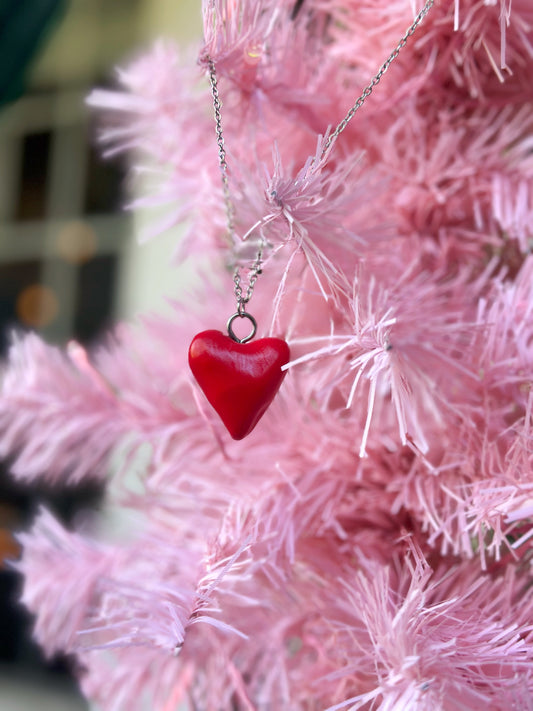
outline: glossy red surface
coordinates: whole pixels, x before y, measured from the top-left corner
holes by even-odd
[[[252,431],[274,398],[286,374],[281,368],[290,358],[289,347],[285,341],[275,338],[265,338],[243,344],[239,344],[223,333],[213,330],[207,330],[194,337],[189,349],[189,364],[192,372],[208,400],[219,416],[233,438],[239,441]]]

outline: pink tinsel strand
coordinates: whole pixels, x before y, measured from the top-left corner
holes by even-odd
[[[433,281],[428,274],[417,274],[415,264],[404,275],[396,287],[387,290],[379,286],[373,277],[356,281],[351,304],[354,325],[342,328],[343,332],[316,339],[318,348],[294,361],[293,365],[318,359],[325,370],[313,387],[322,401],[327,403],[339,386],[345,394],[345,406],[351,407],[361,382],[368,381],[363,397],[368,400],[367,415],[360,446],[360,455],[364,456],[375,407],[385,398],[390,399],[396,414],[401,445],[411,441],[424,453],[429,449],[428,437],[424,433],[425,427],[439,425],[446,414],[443,407],[449,393],[460,381],[472,382],[476,377],[468,365],[468,360],[457,356],[459,349],[466,355],[471,344],[471,327],[468,323],[468,314],[474,315],[472,308],[475,295],[465,290],[464,279]],[[420,303],[424,303],[424,321],[420,320]]]
[[[489,3],[478,0],[443,0],[435,5],[423,29],[413,40],[413,51],[398,58],[404,74],[411,79],[430,64],[434,88],[442,86],[448,93],[453,86],[462,99],[484,100],[496,103],[521,101],[521,96],[531,97],[531,88],[528,79],[528,62],[533,56],[533,12],[529,0],[519,0],[511,4],[505,0]],[[331,8],[335,21],[330,24],[329,31],[333,37],[332,50],[342,62],[350,60],[356,54],[361,55],[367,72],[372,71],[376,63],[390,51],[397,39],[413,19],[413,4],[404,0],[396,0],[382,5],[367,1],[351,0],[347,2],[322,3]]]
[[[49,657],[60,652],[73,652],[78,646],[78,632],[84,625],[97,598],[97,588],[102,577],[109,574],[118,557],[117,552],[110,546],[103,546],[83,535],[69,532],[46,510],[41,510],[29,532],[17,535],[23,551],[21,560],[12,565],[26,578],[21,602],[35,615],[34,636]]]
[[[359,683],[359,692],[351,698],[330,707],[331,711],[343,708],[363,709],[372,699],[374,708],[383,710],[400,706],[419,709],[475,709],[482,703],[491,709],[507,709],[518,699],[527,704],[531,691],[531,657],[532,653],[530,617],[533,603],[532,595],[523,595],[523,582],[513,569],[497,577],[480,574],[469,562],[433,571],[417,550],[397,565],[382,567],[369,559],[361,559],[361,570],[345,585],[346,597],[337,603],[346,616],[336,624],[336,649],[343,650],[346,661],[345,674]],[[370,645],[365,654],[356,654],[351,663],[345,651],[351,644],[350,638],[358,640],[358,646]]]
[[[68,357],[56,348],[45,345],[35,334],[15,338],[9,354],[9,366],[4,372],[2,383],[2,397],[0,401],[0,456],[13,458],[12,471],[18,478],[28,480],[41,476],[53,481],[79,482],[85,476],[103,478],[109,455],[123,431],[123,425],[116,419],[117,401],[111,387],[107,388],[103,380],[97,381],[85,371],[80,371]]]

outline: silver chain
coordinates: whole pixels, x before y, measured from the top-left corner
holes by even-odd
[[[321,157],[323,158],[329,149],[339,136],[345,129],[352,119],[357,111],[362,107],[366,100],[372,93],[374,89],[393,62],[398,56],[418,27],[434,5],[435,0],[427,0],[424,6],[415,18],[413,22],[398,43],[393,51],[379,69],[370,82],[363,90],[361,94],[353,105],[328,138],[324,146]]]
[[[235,229],[235,210],[231,196],[228,177],[228,169],[221,117],[221,103],[218,88],[218,83],[215,63],[212,58],[208,56],[207,63],[213,102],[216,138],[218,147],[220,171],[226,211],[227,233],[228,240],[233,246]],[[237,265],[234,274],[234,293],[238,307],[237,313],[242,317],[245,313],[246,304],[250,301],[258,277],[262,272],[262,247],[260,247],[255,260],[249,272],[248,283],[244,295],[240,270]]]
[[[229,185],[225,146],[222,127],[221,110],[222,105],[219,97],[217,76],[215,64],[212,58],[208,57],[207,62],[213,102],[216,135],[219,157],[219,164],[226,210],[227,234],[230,245],[233,245],[233,240],[235,228],[234,222],[235,210],[231,197]]]
[[[220,171],[226,211],[227,235],[231,246],[233,246],[235,231],[235,208],[232,200],[229,186],[228,169],[222,124],[221,113],[222,104],[219,96],[217,75],[215,63],[211,57],[206,57],[213,102],[216,138],[218,149]],[[427,0],[424,6],[417,15],[412,23],[398,43],[393,51],[381,66],[370,82],[364,89],[353,105],[326,140],[321,156],[322,159],[327,153],[358,111],[363,105],[381,79],[435,3],[435,0]],[[249,271],[248,284],[244,293],[239,267],[237,266],[234,273],[234,292],[238,307],[237,315],[242,316],[246,315],[245,308],[253,294],[254,287],[258,277],[262,272],[262,247],[260,247],[255,261]]]
[[[240,316],[244,315],[246,304],[250,301],[258,276],[262,274],[262,247],[260,247],[257,254],[256,259],[249,272],[248,283],[246,290],[243,296],[243,290],[239,268],[237,267],[234,274],[234,292],[238,306],[238,312]]]

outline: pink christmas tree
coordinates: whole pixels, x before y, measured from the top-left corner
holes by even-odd
[[[181,58],[177,47],[163,42],[119,72],[116,91],[94,91],[89,101],[103,116],[102,142],[107,155],[128,151],[146,192],[133,205],[159,208],[153,233],[185,221],[187,228],[174,256],[197,270],[195,291],[176,305],[174,319],[149,314],[137,325],[121,324],[101,347],[88,354],[75,343],[63,352],[32,335],[15,336],[2,381],[0,454],[11,458],[13,476],[25,481],[46,480],[59,487],[92,478],[107,482],[106,506],[78,531],[67,530],[45,509],[22,539],[23,603],[35,614],[35,637],[50,656],[60,650],[74,655],[83,692],[104,711],[379,709],[385,711],[533,709],[532,463],[533,287],[533,10],[532,0],[438,0],[338,138],[327,140],[402,37],[422,5],[404,0],[217,0],[204,3],[205,41],[195,59]],[[292,355],[280,392],[251,435],[234,442],[191,375],[186,354],[195,333],[220,328],[235,310],[231,265],[240,263],[244,284],[260,245],[262,267],[248,308],[259,324],[258,336],[285,338]],[[229,238],[208,74],[216,67],[233,228]],[[124,518],[126,534],[110,534],[101,522],[110,514]]]

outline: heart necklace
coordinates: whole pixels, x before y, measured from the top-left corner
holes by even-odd
[[[251,343],[257,331],[256,319],[246,311],[246,305],[251,297],[256,279],[261,272],[262,250],[260,250],[252,269],[246,294],[242,294],[239,270],[235,271],[234,280],[238,306],[236,312],[227,321],[228,336],[216,330],[204,331],[195,336],[189,348],[189,364],[192,372],[208,400],[220,417],[233,439],[240,440],[250,433],[261,418],[277,393],[286,373],[282,368],[290,359],[290,351],[287,342],[278,338],[263,338]],[[251,325],[251,331],[247,336],[240,338],[234,333],[233,324],[236,319],[247,319]]]
[[[257,331],[256,319],[246,311],[246,307],[252,296],[256,281],[262,272],[263,243],[249,272],[247,289],[244,294],[238,265],[234,274],[234,291],[237,303],[237,310],[228,320],[226,326],[228,335],[216,330],[207,330],[196,335],[190,344],[188,358],[191,371],[207,399],[219,416],[232,438],[236,440],[243,439],[253,430],[275,397],[286,374],[282,367],[290,361],[290,351],[287,342],[278,338],[262,338],[252,343]],[[215,62],[208,54],[203,58],[207,67],[213,101],[216,137],[219,155],[219,164],[226,210],[227,232],[231,245],[234,241],[235,229],[235,211],[230,190],[221,115],[221,107]],[[435,0],[428,0],[387,59],[325,142],[321,158],[325,156],[356,113],[364,103],[380,80],[434,4]],[[237,319],[248,321],[252,330],[243,338],[236,336],[233,326]],[[290,18],[294,20],[302,7],[304,0],[297,0]]]

